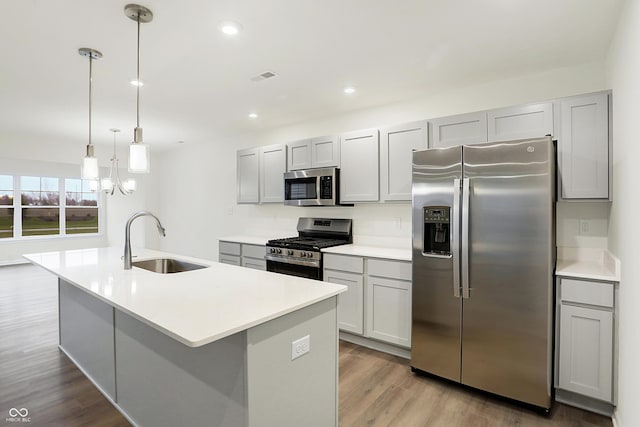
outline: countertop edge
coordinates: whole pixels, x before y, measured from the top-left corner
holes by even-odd
[[[346,291],[346,287],[339,285],[341,289],[337,289],[295,305],[272,313],[271,314],[242,323],[223,332],[208,336],[204,336],[196,339],[190,339],[176,333],[136,313],[116,302],[107,298],[88,287],[78,283],[62,272],[52,268],[33,259],[30,255],[38,255],[36,254],[23,254],[22,257],[31,263],[49,272],[60,279],[96,298],[111,307],[115,308],[128,315],[186,346],[194,348],[203,346],[237,333],[268,322],[272,320],[317,303],[336,296]],[[211,261],[187,256],[168,254],[175,258],[194,261],[210,265],[215,263]],[[167,253],[151,250],[157,254]],[[141,259],[149,258],[151,256],[144,255]]]

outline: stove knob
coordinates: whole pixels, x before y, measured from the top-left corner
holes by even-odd
[[[312,258],[313,257],[313,253],[309,252],[307,253],[307,257]]]
[[[301,252],[300,255],[302,257],[306,257],[306,253],[305,252]]]
[[[292,250],[288,250],[287,253],[287,255],[292,256],[294,253],[294,251]]]
[[[270,253],[275,253],[276,252],[275,248],[270,248]]]
[[[282,250],[281,249],[277,249],[277,253],[280,254],[282,253]]]

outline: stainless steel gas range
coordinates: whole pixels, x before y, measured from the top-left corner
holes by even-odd
[[[298,221],[297,229],[300,236],[281,239],[268,240],[265,257],[268,271],[320,280],[323,280],[323,266],[321,249],[339,245],[352,243],[352,224],[351,219],[334,219],[301,217]]]

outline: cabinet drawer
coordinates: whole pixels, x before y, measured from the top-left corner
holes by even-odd
[[[249,257],[253,258],[264,259],[266,252],[266,247],[258,245],[252,245],[242,244],[242,257]]]
[[[242,265],[243,267],[266,271],[266,261],[262,259],[248,258],[243,257],[242,261]]]
[[[364,266],[363,258],[359,257],[338,255],[332,254],[323,254],[324,268],[336,270],[353,272],[362,274],[364,270],[363,266]]]
[[[403,280],[412,280],[412,268],[410,262],[395,261],[375,259],[367,259],[368,275],[371,276],[384,277]]]
[[[240,257],[238,256],[228,255],[224,254],[220,254],[219,258],[219,262],[222,263],[239,266],[241,265]]]
[[[562,301],[609,307],[613,307],[614,295],[613,284],[604,282],[594,282],[562,278],[561,281],[561,297]]]
[[[231,242],[220,241],[219,244],[219,252],[222,253],[231,255],[235,255],[239,256],[240,254],[240,244]]]

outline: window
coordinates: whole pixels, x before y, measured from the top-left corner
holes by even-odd
[[[14,236],[14,191],[13,176],[0,175],[0,239],[13,238]]]
[[[99,234],[99,207],[98,193],[90,191],[90,181],[74,178],[0,175],[0,239],[18,239],[22,237],[39,236],[61,236],[84,234]],[[13,197],[16,193],[20,197]]]
[[[65,213],[65,228],[66,234],[98,233],[98,209],[97,194],[90,191],[88,180],[74,179],[65,179],[65,200],[66,204]]]
[[[20,181],[21,185],[21,202],[22,236],[56,235],[60,234],[60,205],[59,178],[22,176]]]

